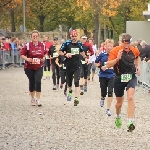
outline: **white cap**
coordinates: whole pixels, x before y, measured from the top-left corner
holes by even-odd
[[[86,39],[88,38],[84,35],[85,36],[81,36],[81,38]]]

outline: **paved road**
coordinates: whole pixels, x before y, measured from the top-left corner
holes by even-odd
[[[67,103],[62,90],[52,91],[52,80],[42,80],[42,97],[43,107],[39,108],[30,105],[30,97],[28,91],[28,80],[24,73],[23,68],[14,68],[12,69],[0,71],[0,120],[0,150],[130,150],[150,150],[150,110],[150,100],[149,95],[140,88],[136,93],[135,97],[136,105],[135,121],[136,129],[132,133],[128,133],[126,125],[127,123],[127,117],[126,113],[127,109],[127,103],[125,99],[122,111],[123,125],[121,129],[116,129],[114,122],[115,122],[115,97],[112,104],[112,116],[110,117],[106,116],[105,111],[106,107],[102,108],[99,105],[100,92],[98,79],[96,75],[96,82],[92,83],[88,85],[88,92],[84,95],[80,97],[80,104],[76,107],[73,106],[73,101]]]

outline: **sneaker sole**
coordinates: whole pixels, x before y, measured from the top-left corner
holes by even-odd
[[[67,97],[67,101],[71,101],[72,99],[73,98]]]
[[[76,106],[80,103],[79,102],[78,100],[74,100],[74,106]]]
[[[82,93],[81,91],[80,95],[84,95],[83,91]]]
[[[135,129],[135,127],[132,123],[128,128],[129,129],[126,131],[131,132]]]
[[[120,129],[122,127],[122,123],[119,127],[116,125],[116,122],[115,122],[116,128]]]

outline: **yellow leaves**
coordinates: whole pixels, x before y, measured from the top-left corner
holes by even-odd
[[[14,0],[14,3],[21,4],[22,4],[22,0]]]
[[[117,13],[117,9],[120,5],[122,1],[123,0],[106,0],[103,5],[102,10],[102,14],[106,16],[115,16]]]

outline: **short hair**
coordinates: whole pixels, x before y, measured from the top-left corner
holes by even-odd
[[[33,33],[38,33],[39,36],[40,34],[38,30],[34,30],[31,32],[31,36]]]
[[[114,40],[112,39],[106,39],[105,42],[105,44],[110,43],[114,44]]]
[[[132,38],[131,35],[130,35],[126,33],[122,35],[122,42],[127,42],[131,43],[132,42]]]
[[[44,36],[47,37],[49,40],[49,36],[47,35]]]
[[[141,47],[142,46],[148,45],[147,44],[143,39],[140,43]]]

